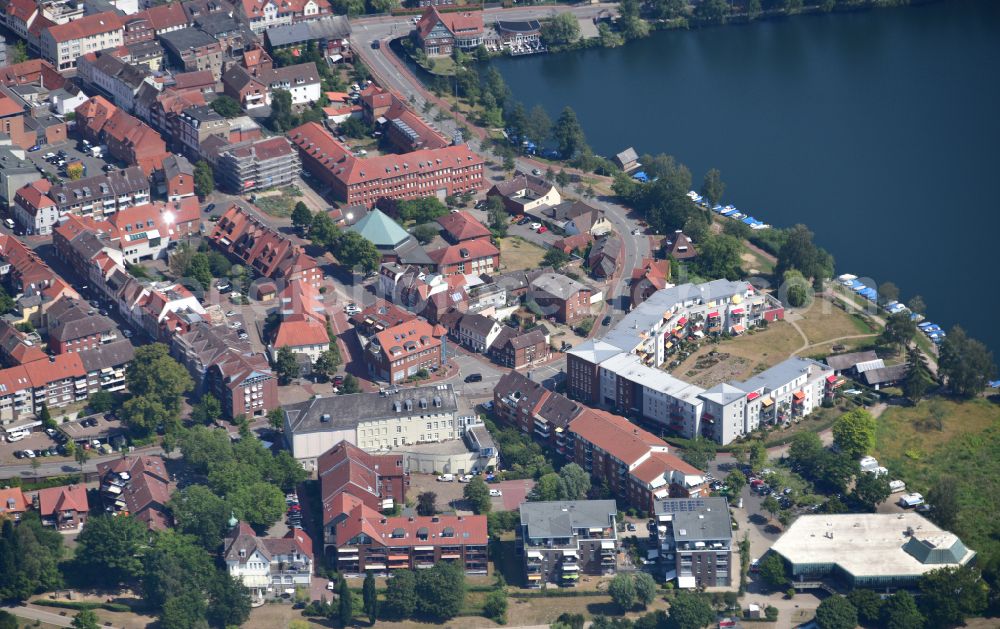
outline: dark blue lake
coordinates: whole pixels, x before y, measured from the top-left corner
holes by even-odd
[[[640,153],[669,153],[691,168],[697,188],[706,169],[719,167],[727,184],[726,201],[777,227],[805,222],[837,260],[837,270],[898,284],[904,298],[923,295],[931,318],[944,327],[959,323],[1000,356],[1000,188],[1000,1],[962,0],[900,9],[813,16],[692,31],[663,32],[616,49],[498,60],[496,64],[516,97],[529,108],[541,103],[554,119],[566,104],[575,108],[595,152],[609,156],[631,145]]]

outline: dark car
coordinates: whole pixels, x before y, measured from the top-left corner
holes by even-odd
[[[344,381],[344,376],[340,375],[338,375],[333,377],[332,381],[333,385],[338,387],[342,385]]]
[[[213,203],[209,203],[203,210],[207,213],[211,212],[215,208],[215,204]]]
[[[105,164],[101,169],[105,172],[110,172],[116,170],[116,166],[112,164]]]
[[[524,217],[517,222],[517,225],[525,225],[531,222],[531,219],[528,217]]]
[[[608,326],[611,324],[612,318],[609,314],[607,317],[606,315],[602,321],[602,325],[604,326]]]
[[[478,373],[474,373],[467,376],[464,380],[467,383],[482,382],[483,378],[482,374]]]
[[[378,40],[373,40],[371,43],[371,48],[374,49],[380,49],[380,41]]]
[[[25,454],[23,450],[18,450],[14,452],[14,456],[18,459],[20,459],[25,458]]]

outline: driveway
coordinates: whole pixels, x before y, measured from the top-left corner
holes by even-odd
[[[510,511],[517,510],[526,499],[527,494],[534,488],[535,481],[531,479],[522,479],[518,480],[511,480],[488,484],[491,489],[500,489],[503,493],[502,497],[492,497],[494,509]]]

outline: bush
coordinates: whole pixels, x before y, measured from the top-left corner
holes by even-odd
[[[107,603],[87,601],[67,601],[59,600],[39,599],[31,602],[35,603],[34,604],[51,607],[70,609],[79,611],[86,610],[102,609],[114,612],[130,612],[133,610],[129,606],[121,603]]]

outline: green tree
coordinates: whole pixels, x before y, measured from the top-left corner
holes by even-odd
[[[359,268],[365,272],[372,272],[378,268],[381,256],[373,243],[356,232],[344,232],[335,241],[331,251],[340,263],[349,268]]]
[[[684,590],[678,592],[670,604],[669,614],[666,625],[667,629],[691,629],[703,627],[715,621],[715,613],[706,596],[697,593]]]
[[[295,205],[291,215],[291,219],[293,226],[300,230],[303,230],[311,225],[313,220],[313,215],[304,202],[300,201],[295,204]]]
[[[539,143],[549,137],[552,129],[552,122],[548,114],[544,108],[539,105],[535,105],[528,113],[525,125],[524,134],[526,137]]]
[[[438,235],[439,231],[433,224],[427,223],[416,226],[409,232],[422,244],[428,244]]]
[[[24,62],[28,59],[28,55],[26,43],[22,40],[18,39],[15,44],[8,49],[8,57],[9,55],[8,64],[16,64]]]
[[[149,435],[160,426],[165,426],[173,420],[174,416],[164,405],[159,398],[149,395],[140,395],[127,400],[122,406],[119,413],[123,421],[135,434],[144,435]]]
[[[563,110],[552,129],[551,134],[552,138],[557,144],[560,155],[563,159],[571,159],[586,146],[586,142],[583,130],[573,109],[567,106]]]
[[[643,608],[648,607],[654,601],[656,596],[657,586],[651,575],[644,572],[639,572],[635,574],[634,587],[636,599]]]
[[[242,626],[249,617],[251,609],[251,599],[249,590],[243,583],[242,579],[230,575],[226,572],[217,570],[210,581],[209,590],[209,601],[206,616],[210,624],[215,627],[227,627]]]
[[[217,398],[210,393],[205,393],[192,410],[191,417],[192,421],[201,424],[208,425],[213,423],[220,419],[222,415],[222,409],[221,404]]]
[[[687,445],[681,453],[681,458],[687,463],[700,470],[707,470],[710,462],[715,459],[717,451],[716,444],[709,439],[701,437],[697,437],[689,441]]]
[[[233,118],[239,116],[243,113],[242,108],[239,102],[229,96],[223,94],[218,96],[212,101],[211,105],[215,112],[226,118]]]
[[[726,475],[725,485],[729,487],[729,496],[738,496],[746,485],[747,481],[746,476],[739,471],[735,470]]]
[[[875,592],[871,590],[863,588],[856,588],[847,594],[847,599],[856,609],[859,621],[865,625],[877,625],[881,616],[882,601],[881,597]]]
[[[946,567],[926,573],[918,580],[918,588],[920,595],[918,604],[927,622],[927,626],[932,628],[958,626],[963,625],[966,618],[979,615],[987,608],[988,585],[982,580],[978,570],[970,567]]]
[[[781,590],[789,583],[784,562],[776,553],[769,553],[759,562],[759,574],[763,582],[773,590]]]
[[[213,278],[207,254],[199,252],[193,255],[189,261],[187,267],[184,271],[184,275],[188,278],[194,279],[197,283],[197,287],[203,290],[207,290],[211,285]]]
[[[42,526],[39,516],[33,511],[23,515],[17,527],[10,519],[1,519],[2,531],[0,538],[0,599],[21,601],[38,592],[51,590],[62,586],[62,579],[58,565],[62,555],[63,543],[61,534],[54,530]]]
[[[865,456],[874,449],[876,441],[875,433],[876,427],[876,422],[869,412],[859,408],[844,414],[835,421],[832,430],[835,444],[841,452],[855,459]]]
[[[488,514],[491,509],[491,502],[489,494],[489,489],[485,482],[481,476],[474,476],[465,486],[463,490],[463,497],[470,503],[475,514],[480,515]]]
[[[364,604],[363,611],[368,617],[371,624],[374,625],[378,616],[378,595],[374,575],[370,570],[366,575],[363,585],[363,600]]]
[[[340,394],[353,394],[360,393],[361,389],[357,379],[353,374],[346,374],[341,388],[340,389]]]
[[[730,10],[729,4],[724,0],[704,0],[695,6],[693,14],[695,18],[708,23],[716,24],[720,24],[724,22]]]
[[[100,626],[98,617],[94,611],[89,609],[85,609],[78,612],[70,625],[75,629],[99,629]],[[16,622],[13,628],[16,629]]]
[[[903,394],[911,404],[917,404],[937,383],[928,366],[926,358],[918,348],[909,348],[907,355],[908,369],[906,377],[902,385]]]
[[[798,269],[806,278],[829,278],[832,274],[833,266],[833,258],[824,250],[813,243],[813,234],[803,225],[796,225],[787,231],[785,241],[778,251],[778,260],[775,270],[776,275],[783,277],[785,272],[790,269]]]
[[[298,121],[293,109],[291,94],[286,90],[272,90],[271,114],[266,122],[267,126],[273,131],[280,133],[287,131],[296,126]]]
[[[428,491],[418,494],[417,507],[416,507],[418,515],[423,516],[434,516],[437,512],[437,505],[436,507],[437,493]]]
[[[327,248],[331,248],[340,236],[340,230],[333,222],[329,215],[323,212],[317,212],[312,217],[311,223],[309,225],[309,237],[313,244]]]
[[[89,519],[78,537],[75,564],[80,575],[85,575],[86,581],[111,586],[133,583],[143,574],[142,556],[147,544],[148,530],[145,523],[133,517],[125,516],[113,517],[109,515],[99,515]]]
[[[857,611],[848,599],[841,595],[832,595],[821,602],[816,611],[815,619],[820,629],[854,629],[858,624],[858,616]]]
[[[163,406],[172,413],[177,413],[180,408],[181,397],[193,388],[193,382],[187,370],[169,355],[168,348],[162,342],[136,347],[134,360],[130,362],[126,374],[126,382],[131,393],[135,396],[153,396],[162,401]]]
[[[416,610],[417,601],[416,586],[416,576],[412,570],[398,570],[392,572],[386,584],[386,599],[389,604],[391,612],[396,619],[406,619],[412,617]]]
[[[339,367],[341,359],[339,351],[327,350],[320,354],[313,366],[313,372],[325,378],[329,378],[336,373]]]
[[[230,512],[224,499],[218,496],[204,485],[192,484],[175,493],[171,498],[169,504],[175,523],[175,528],[182,533],[192,535],[204,549],[211,551],[217,550],[226,531]]]
[[[204,549],[197,545],[194,538],[168,529],[155,536],[151,545],[145,552],[142,558],[143,570],[142,585],[145,601],[155,608],[164,608],[164,613],[170,600],[192,593],[196,594],[200,603],[195,612],[192,612],[186,601],[184,606],[185,614],[180,614],[187,618],[194,616],[203,619],[207,610],[205,595],[217,573],[211,557]]]
[[[769,495],[762,501],[761,508],[766,511],[773,517],[781,511],[780,505],[776,498],[772,495]]]
[[[890,314],[886,321],[886,325],[880,336],[880,340],[887,345],[897,345],[905,348],[913,339],[917,333],[916,323],[911,318],[909,313],[904,311],[898,313]]]
[[[923,298],[917,295],[909,300],[908,306],[912,312],[919,314],[924,314],[926,311],[926,305]]]
[[[939,359],[939,372],[949,390],[957,396],[968,397],[979,395],[996,375],[996,367],[992,354],[981,341],[970,338],[960,326],[955,325],[940,346]]]
[[[500,588],[490,592],[486,597],[483,608],[483,613],[486,617],[494,620],[500,624],[505,624],[508,606],[508,597],[506,588]]]
[[[550,266],[557,270],[561,269],[570,260],[570,256],[561,250],[554,248],[550,248],[545,254],[542,261],[542,266]]]
[[[928,492],[927,498],[928,502],[932,506],[931,517],[938,525],[947,530],[953,530],[956,526],[960,508],[958,501],[960,487],[955,477],[950,475],[943,475],[936,479]]]
[[[561,486],[559,474],[553,472],[540,476],[534,487],[529,494],[528,499],[534,501],[552,501],[559,500],[561,496]]]
[[[49,428],[54,428],[56,425],[46,404],[42,404],[38,417],[44,427]]]
[[[228,495],[228,502],[231,510],[238,519],[247,521],[253,526],[261,528],[268,528],[281,519],[285,512],[286,506],[284,493],[277,485],[262,481],[236,487],[234,491]]]
[[[440,622],[448,620],[458,615],[464,605],[466,593],[466,586],[464,573],[461,566],[457,563],[445,562],[436,564],[433,568],[419,571],[416,580],[416,609],[417,613]]]
[[[764,468],[768,462],[768,457],[767,450],[763,443],[759,440],[754,440],[750,442],[748,455],[749,457],[749,463],[753,471],[757,472]]]
[[[886,303],[898,300],[900,293],[898,288],[892,281],[886,281],[879,285],[877,291],[879,296],[884,303]]]
[[[6,611],[0,609],[0,629],[18,629],[18,624],[17,617]]]
[[[281,384],[286,385],[299,376],[300,371],[295,354],[289,347],[283,345],[278,351],[275,360],[274,368],[279,378]]]
[[[421,224],[430,223],[443,216],[449,213],[448,207],[435,196],[428,196],[415,199],[401,201],[397,202],[396,207],[399,214],[399,218],[404,221],[412,221],[417,224]]]
[[[559,470],[560,487],[560,500],[585,500],[591,488],[591,480],[590,476],[582,467],[575,463],[569,463]]]
[[[579,25],[577,18],[571,13],[566,12],[558,14],[551,19],[543,23],[541,29],[541,37],[544,43],[549,46],[561,46],[570,44],[578,40],[580,36]]]
[[[338,616],[341,626],[346,627],[352,622],[354,614],[352,594],[346,579],[341,578],[338,594]]]
[[[886,599],[882,604],[879,616],[881,629],[920,629],[925,625],[925,619],[918,607],[917,603],[912,594],[904,590],[900,590]]]
[[[199,198],[204,199],[215,189],[214,173],[210,164],[204,160],[200,160],[195,164],[194,173],[194,189]]]
[[[743,246],[738,239],[726,234],[716,234],[703,241],[699,246],[698,257],[694,259],[694,267],[703,275],[714,279],[723,278],[731,280],[739,279],[743,273],[740,267],[742,262]]]
[[[708,202],[710,206],[714,206],[720,203],[725,191],[725,184],[722,180],[720,170],[712,168],[705,174],[700,193]]]
[[[92,413],[105,413],[109,412],[114,408],[115,402],[114,396],[110,391],[101,390],[91,394],[87,401],[87,405]]]
[[[160,626],[164,629],[207,629],[208,625],[205,618],[207,611],[207,604],[202,594],[196,591],[189,589],[169,598],[163,603],[160,618]]]
[[[9,313],[14,311],[16,305],[13,299],[1,285],[0,288],[0,315]]]
[[[636,604],[636,590],[634,580],[630,574],[620,573],[613,578],[608,587],[608,592],[611,597],[613,602],[624,612],[630,611]]]
[[[858,475],[853,493],[856,500],[862,504],[870,510],[874,510],[877,505],[885,501],[891,493],[889,485],[889,477],[885,474],[878,475],[871,473],[862,473]]]

